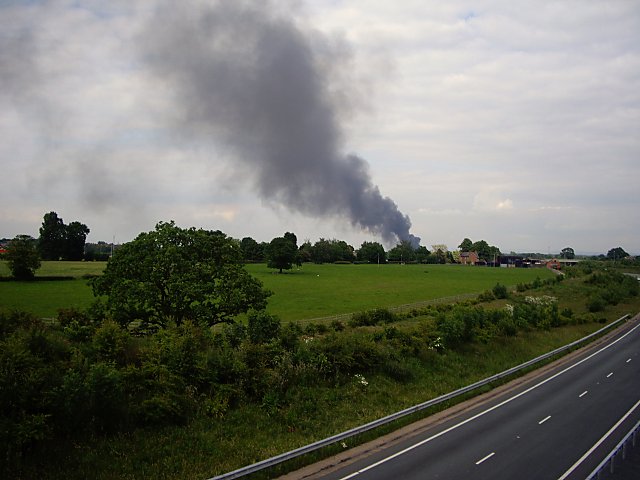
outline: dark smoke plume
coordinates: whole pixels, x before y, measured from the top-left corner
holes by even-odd
[[[159,10],[142,37],[144,59],[154,73],[167,82],[177,101],[175,119],[183,133],[208,137],[227,146],[252,174],[259,194],[264,199],[278,202],[291,209],[313,216],[344,216],[355,225],[380,235],[389,244],[401,240],[409,240],[417,246],[420,239],[410,234],[410,220],[389,197],[384,197],[372,182],[366,161],[356,156],[340,153],[343,146],[341,123],[350,112],[355,86],[340,82],[350,56],[346,46],[304,26],[295,16],[293,4],[270,1],[222,0],[212,3],[170,2]]]

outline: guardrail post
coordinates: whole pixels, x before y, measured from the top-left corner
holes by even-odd
[[[615,455],[613,455],[610,460],[610,473],[613,474],[614,474],[614,467],[615,459]]]

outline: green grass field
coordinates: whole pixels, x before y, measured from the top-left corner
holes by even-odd
[[[439,298],[480,292],[492,288],[497,282],[509,286],[514,286],[519,283],[533,281],[537,276],[544,280],[555,275],[546,269],[515,269],[476,267],[455,265],[342,265],[328,264],[324,265],[306,264],[302,267],[283,274],[277,274],[263,264],[247,265],[250,272],[264,283],[265,287],[275,293],[269,300],[269,311],[286,321],[315,318],[343,313],[356,312],[381,307],[390,307]]]
[[[263,282],[274,294],[269,300],[268,310],[285,321],[303,320],[382,307],[390,307],[438,298],[481,292],[491,288],[497,283],[512,286],[522,282],[531,282],[537,277],[544,279],[554,275],[546,269],[513,269],[443,265],[360,265],[308,264],[280,275],[263,264],[247,264],[248,271]],[[29,311],[41,317],[54,317],[60,308],[85,308],[94,301],[91,289],[82,275],[99,275],[105,267],[105,262],[43,262],[36,276],[73,276],[74,280],[25,282],[0,282],[0,309]],[[0,275],[8,276],[9,272],[5,262],[0,262]]]

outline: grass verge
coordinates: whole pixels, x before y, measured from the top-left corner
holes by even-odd
[[[300,387],[289,393],[295,400],[290,407],[267,409],[259,405],[246,405],[230,411],[222,418],[198,418],[186,427],[170,427],[153,431],[141,430],[104,439],[90,438],[72,445],[47,445],[45,454],[37,456],[38,461],[24,469],[25,478],[74,478],[119,479],[123,478],[204,479],[267,458],[360,425],[480,380],[580,338],[600,328],[601,323],[588,323],[549,330],[531,331],[509,338],[500,338],[489,344],[478,343],[432,356],[413,366],[413,381],[401,383],[384,376],[367,376],[368,386],[355,381],[340,388]],[[346,442],[348,447],[371,438],[374,432]],[[338,445],[321,453],[327,455],[343,448]],[[300,460],[309,461],[318,458],[317,454]],[[301,466],[296,462],[287,468]],[[416,420],[418,415],[404,421]],[[425,411],[421,416],[435,412]]]

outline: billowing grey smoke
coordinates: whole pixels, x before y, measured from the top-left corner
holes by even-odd
[[[367,163],[358,156],[341,154],[343,143],[341,123],[352,107],[350,103],[355,86],[336,81],[349,58],[347,46],[302,26],[291,11],[292,4],[270,1],[221,0],[213,3],[171,2],[159,10],[142,37],[143,57],[154,73],[166,81],[177,98],[176,119],[182,132],[192,135],[203,135],[225,144],[253,175],[260,197],[278,202],[294,210],[313,216],[345,216],[355,225],[380,235],[388,243],[408,239],[416,246],[420,239],[410,234],[410,221],[390,198],[382,196],[377,186],[372,183]]]

